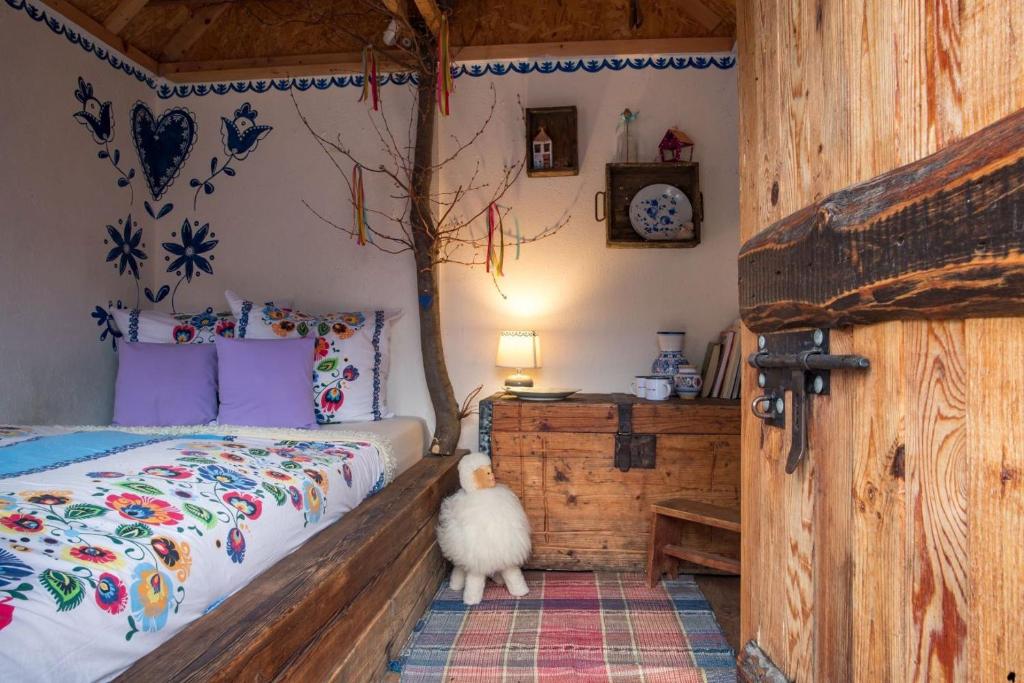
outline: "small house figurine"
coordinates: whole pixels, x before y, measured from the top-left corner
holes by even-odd
[[[689,148],[689,160],[692,161],[693,150],[694,144],[687,134],[680,130],[675,128],[670,128],[665,134],[658,147],[662,162],[677,162],[681,160],[681,154],[684,148]]]
[[[536,170],[552,168],[553,164],[552,141],[546,132],[543,126],[541,126],[538,133],[533,140],[532,145],[532,168]]]

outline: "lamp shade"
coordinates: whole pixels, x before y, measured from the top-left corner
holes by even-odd
[[[497,354],[496,365],[500,367],[521,369],[526,368],[541,368],[540,345],[539,338],[535,331],[513,330],[500,331]]]

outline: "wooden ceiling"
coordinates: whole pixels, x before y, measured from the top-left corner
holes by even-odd
[[[424,13],[437,8],[434,0],[226,0],[42,0],[46,4],[149,69],[173,81],[208,80],[352,72],[357,66],[362,46],[352,35],[372,36],[378,45],[389,19],[382,5],[403,3]],[[726,51],[732,48],[736,22],[735,0],[456,0],[451,16],[452,43],[464,47],[458,59],[517,58],[539,55],[630,54],[653,52]],[[638,7],[641,21],[638,27],[630,26],[634,6]]]

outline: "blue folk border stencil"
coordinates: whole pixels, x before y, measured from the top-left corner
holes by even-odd
[[[559,60],[540,59],[523,61],[458,64],[453,69],[453,78],[470,77],[476,78],[491,75],[573,73],[580,71],[587,73],[597,73],[605,70],[620,71],[627,69],[637,70],[651,68],[658,70],[708,69],[712,67],[723,70],[734,68],[736,61],[732,55],[715,56],[670,56],[623,58],[574,58]],[[160,98],[218,95],[238,93],[298,90],[323,90],[342,87],[362,87],[363,79],[361,75],[226,82],[207,84],[162,84],[155,89]],[[381,85],[392,84],[401,85],[417,81],[416,76],[408,73],[390,73],[380,76]]]
[[[49,27],[54,34],[62,36],[116,69],[144,83],[162,99],[240,93],[296,90],[301,91],[363,86],[362,75],[225,82],[208,84],[173,84],[157,81],[156,77],[64,23],[56,13],[50,13],[31,4],[26,0],[4,0],[8,6]],[[453,78],[536,73],[540,74],[613,71],[652,69],[658,70],[709,69],[729,70],[735,67],[736,57],[729,55],[697,56],[696,55],[620,58],[573,58],[557,60],[545,59],[458,64],[453,69]],[[381,85],[391,84],[402,85],[416,81],[416,77],[408,73],[388,73],[380,76]]]
[[[91,39],[63,22],[63,18],[53,12],[49,13],[45,10],[35,6],[25,0],[5,0],[6,4],[11,8],[17,11],[23,11],[29,17],[38,22],[44,23],[56,35],[63,36],[71,43],[79,46],[87,52],[91,53],[115,69],[124,73],[147,85],[152,89],[157,89],[157,81],[154,75],[121,57],[114,51]]]

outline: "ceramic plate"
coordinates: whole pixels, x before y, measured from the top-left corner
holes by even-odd
[[[694,236],[693,213],[691,202],[678,187],[662,183],[645,186],[636,193],[630,203],[629,215],[633,229],[646,240],[660,240],[689,239]]]
[[[512,387],[506,387],[505,390],[510,393],[523,400],[532,401],[555,401],[562,400],[578,392],[580,389],[554,388]]]

